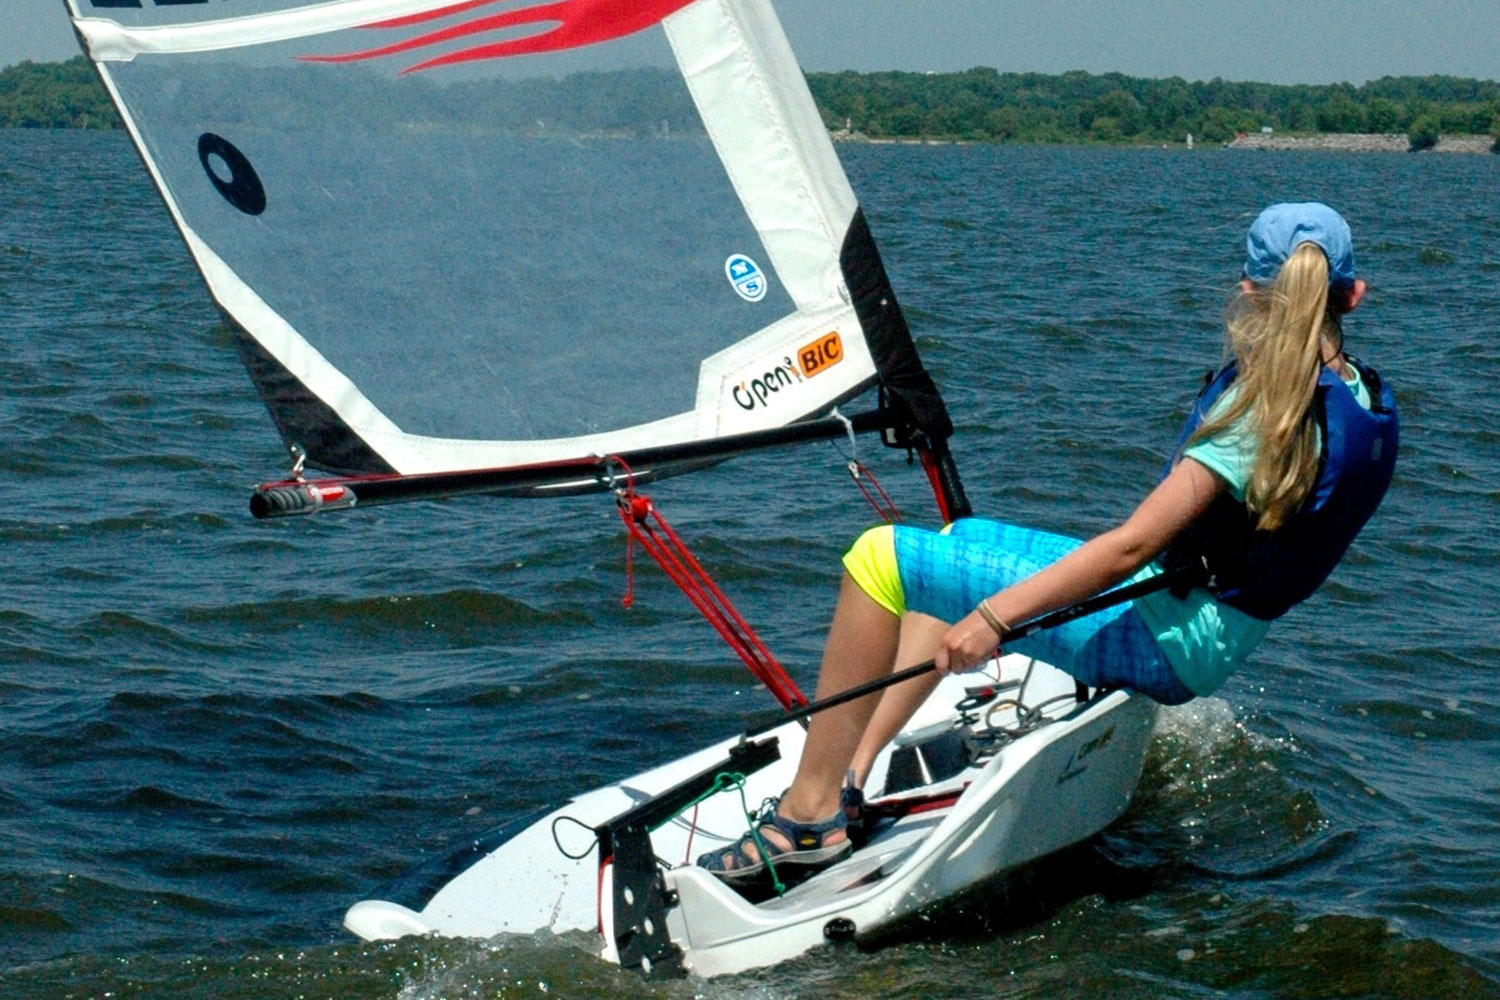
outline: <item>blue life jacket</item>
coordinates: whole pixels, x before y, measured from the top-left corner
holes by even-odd
[[[1381,501],[1392,479],[1399,441],[1399,421],[1393,394],[1372,368],[1348,358],[1359,370],[1371,398],[1371,410],[1364,409],[1341,378],[1324,367],[1315,388],[1314,410],[1322,431],[1323,446],[1317,483],[1299,510],[1273,532],[1255,529],[1256,516],[1225,490],[1209,509],[1172,542],[1161,561],[1166,568],[1203,567],[1209,575],[1208,589],[1222,602],[1260,620],[1272,620],[1311,595],[1329,575]],[[1174,462],[1211,407],[1237,376],[1233,361],[1210,380],[1193,405],[1174,452]]]

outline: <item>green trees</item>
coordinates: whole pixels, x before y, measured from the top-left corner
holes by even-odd
[[[1149,79],[1074,71],[1061,74],[1007,73],[984,67],[953,73],[811,73],[806,77],[826,126],[878,139],[1138,143],[1181,143],[1189,133],[1205,143],[1226,142],[1242,131],[1407,133],[1431,146],[1438,134],[1500,135],[1500,83],[1447,77],[1385,77],[1362,85],[1278,85],[1217,79],[1189,82],[1181,78]],[[561,115],[559,126],[602,130],[692,132],[702,127],[673,73],[644,71],[574,75],[550,91],[545,111],[532,106],[539,96],[523,87],[479,87],[475,81],[429,81],[431,113],[440,119],[484,115],[490,123],[531,125],[541,117]],[[22,64],[0,72],[0,127],[119,127],[118,119],[87,62],[80,56],[62,64]],[[298,67],[256,69],[257,84],[275,88],[279,73],[294,74]],[[556,106],[560,92],[568,107]]]
[[[1156,143],[1182,141],[1188,132],[1206,142],[1227,142],[1237,133],[1269,127],[1278,132],[1402,133],[1424,115],[1435,115],[1439,133],[1484,135],[1500,132],[1500,83],[1447,77],[1385,78],[1362,85],[1278,85],[1220,80],[1188,82],[1180,78],[1148,79],[1076,71],[1057,75],[1002,73],[992,69],[976,69],[954,74],[876,73],[808,74],[808,82],[828,122],[841,129],[846,119],[855,130],[873,138]]]
[[[1395,102],[1385,97],[1373,97],[1366,106],[1366,126],[1371,133],[1394,133],[1400,131],[1403,123],[1403,108]]]
[[[1412,123],[1408,131],[1408,135],[1410,150],[1414,152],[1432,148],[1437,144],[1440,133],[1440,120],[1438,115],[1434,113],[1429,113],[1421,116]]]
[[[1192,131],[1206,141],[1216,143],[1226,142],[1234,138],[1236,134],[1257,127],[1245,110],[1226,107],[1211,107],[1196,116],[1194,120],[1197,128]]]
[[[1079,127],[1096,138],[1104,141],[1139,135],[1145,124],[1145,114],[1141,103],[1131,94],[1124,90],[1114,90],[1102,96],[1085,102],[1079,110],[1077,120]]]
[[[1367,116],[1365,108],[1347,92],[1337,91],[1315,111],[1315,120],[1317,131],[1327,133],[1358,133],[1365,132],[1367,128]]]
[[[118,128],[119,120],[105,92],[85,58],[78,56],[66,62],[43,64],[24,62],[0,72],[0,127],[83,128]]]

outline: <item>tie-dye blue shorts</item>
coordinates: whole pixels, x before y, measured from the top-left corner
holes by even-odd
[[[951,623],[963,618],[984,598],[1028,577],[1082,544],[1073,538],[970,517],[956,522],[942,533],[899,525],[871,529],[844,558],[851,576],[872,598],[894,612],[917,611]],[[1193,697],[1164,656],[1151,631],[1130,604],[1122,604],[1006,644],[1006,649],[1050,662],[1091,687],[1123,687],[1143,693],[1164,704],[1179,704]],[[893,558],[895,573],[885,564]],[[879,535],[890,532],[889,541]]]

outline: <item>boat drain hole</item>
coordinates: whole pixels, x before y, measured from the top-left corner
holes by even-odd
[[[833,942],[844,942],[853,940],[856,933],[856,927],[854,922],[847,918],[839,917],[831,920],[824,926],[823,933],[826,940]]]

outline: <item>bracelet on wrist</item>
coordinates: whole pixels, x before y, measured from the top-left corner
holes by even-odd
[[[1006,633],[1010,630],[1008,625],[998,617],[988,603],[988,599],[984,598],[977,604],[976,610],[986,622],[988,626],[996,632],[997,638],[1002,639]]]

